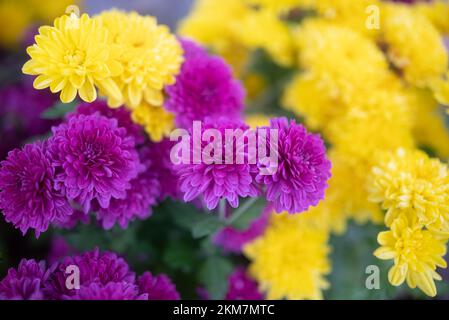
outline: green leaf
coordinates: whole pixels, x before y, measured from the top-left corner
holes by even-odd
[[[251,207],[246,210],[243,214],[234,221],[233,221],[231,225],[237,229],[240,230],[244,230],[248,229],[251,223],[256,219],[261,216],[262,213],[266,205],[266,200],[262,198],[259,198],[255,203],[251,205]]]
[[[163,261],[171,268],[175,270],[180,270],[184,272],[190,272],[193,268],[195,261],[195,251],[196,249],[193,244],[186,239],[173,239],[168,245],[165,249],[163,255]]]
[[[233,269],[231,262],[224,258],[219,256],[212,256],[207,259],[201,267],[198,275],[199,277],[199,282],[202,283],[210,296],[211,299],[223,299],[226,293],[228,285],[228,278],[231,273]]]
[[[216,232],[225,225],[220,221],[215,215],[211,214],[208,215],[204,215],[204,217],[195,224],[192,229],[192,234],[194,238],[199,238],[207,236],[212,234]]]
[[[74,101],[73,102],[65,104],[66,103],[59,102],[50,108],[46,110],[41,114],[41,118],[46,119],[51,119],[49,120],[63,118],[66,114],[74,110],[78,102]]]
[[[165,212],[163,213],[169,214],[175,224],[179,227],[188,231],[191,231],[193,227],[196,223],[202,219],[203,214],[199,212],[197,208],[192,205],[184,203],[174,202],[176,201],[167,200],[163,204],[159,206],[159,210]]]

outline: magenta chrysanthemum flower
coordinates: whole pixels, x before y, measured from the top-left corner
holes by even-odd
[[[140,169],[140,163],[133,138],[127,135],[126,129],[118,127],[117,119],[109,119],[98,114],[86,116],[82,115],[71,117],[67,122],[53,129],[54,136],[50,139],[50,149],[57,172],[56,179],[57,187],[70,199],[78,202],[87,214],[94,199],[103,208],[108,208],[112,199],[125,199],[126,191],[131,187],[130,181],[136,177]]]
[[[264,298],[262,294],[258,290],[258,286],[256,282],[247,275],[246,271],[242,268],[237,268],[230,276],[228,280],[228,290],[226,296],[226,300],[263,300]]]
[[[58,123],[52,120],[46,120],[41,117],[42,112],[53,105],[57,99],[50,93],[33,89],[32,79],[27,77],[17,84],[7,86],[0,89],[0,159],[4,159],[10,150],[20,147],[23,141],[33,136],[42,135],[48,132],[53,125]]]
[[[42,300],[46,298],[44,291],[44,284],[47,279],[49,274],[45,266],[45,262],[42,261],[38,263],[34,260],[30,260],[22,259],[17,269],[10,268],[5,278],[0,283],[0,300]]]
[[[278,143],[277,147],[278,161],[277,169],[273,175],[258,175],[256,179],[260,183],[266,187],[266,194],[267,200],[273,202],[276,212],[288,211],[290,213],[299,213],[305,211],[311,206],[317,205],[320,200],[324,198],[324,193],[327,186],[327,182],[331,175],[331,164],[326,155],[326,149],[323,141],[319,135],[308,133],[304,127],[293,120],[289,121],[285,118],[276,118],[271,120],[270,125],[270,129],[278,129]],[[273,167],[271,163],[261,163],[259,167]]]
[[[264,210],[260,216],[251,223],[249,227],[245,230],[239,230],[233,227],[227,227],[223,229],[214,236],[213,243],[221,247],[226,251],[236,253],[241,253],[242,247],[247,243],[253,240],[262,234],[265,230],[268,223],[269,217],[271,213],[273,208],[269,205]]]
[[[93,283],[82,287],[78,290],[76,290],[76,294],[72,296],[63,297],[68,300],[148,300],[148,294],[139,294],[138,287],[134,284],[129,283],[125,282],[110,282],[104,285],[100,283]]]
[[[162,156],[158,154],[154,154],[150,148],[144,147],[139,152],[140,160],[143,165],[138,177],[131,181],[131,188],[126,191],[126,197],[123,199],[112,199],[110,205],[107,209],[100,208],[97,214],[98,219],[102,222],[103,228],[110,229],[117,223],[123,228],[127,228],[129,222],[137,218],[142,219],[146,219],[152,214],[151,207],[156,204],[160,193],[160,186],[156,171],[152,166],[152,159]]]
[[[178,126],[186,128],[190,128],[194,120],[200,121],[209,116],[226,116],[230,117],[241,114],[244,102],[244,91],[242,85],[238,81],[233,78],[232,71],[222,58],[215,56],[211,56],[203,49],[191,41],[187,40],[181,40],[185,54],[185,61],[175,84],[166,88],[167,98],[165,105],[167,109],[175,114]]]
[[[152,169],[157,176],[159,182],[160,188],[160,195],[159,200],[165,200],[169,196],[174,199],[180,198],[179,181],[178,177],[174,169],[174,166],[170,158],[170,154],[171,150],[175,143],[167,139],[165,139],[160,142],[156,143],[152,143],[149,147],[151,149],[151,153],[154,155],[151,159],[151,165]]]
[[[138,279],[139,291],[141,293],[148,294],[148,300],[179,300],[180,296],[176,289],[176,286],[172,282],[169,277],[163,274],[157,276],[153,276],[150,272],[146,272]]]
[[[207,149],[193,151],[195,147],[191,141],[191,155],[189,164],[183,163],[174,166],[180,181],[180,189],[184,194],[184,201],[189,202],[202,195],[206,206],[210,210],[215,209],[221,199],[226,199],[231,206],[235,208],[239,205],[239,197],[256,197],[259,193],[253,178],[257,169],[255,166],[248,164],[248,158],[245,154],[246,162],[242,164],[236,164],[237,155],[242,152],[245,152],[245,145],[236,147],[236,139],[233,139],[234,150],[233,155],[233,164],[226,164],[226,150],[225,145],[228,143],[225,138],[225,129],[240,129],[243,133],[249,128],[238,120],[231,120],[224,118],[215,119],[211,118],[206,118],[203,126],[201,136],[206,129],[214,129],[218,130],[223,138],[222,144],[217,145],[217,150],[221,147],[222,151],[221,164],[208,164],[204,162],[205,153],[201,155],[203,160],[200,164],[195,164],[193,158],[196,151],[199,155]],[[203,142],[202,148],[206,147],[210,142]],[[190,136],[194,138],[193,133]]]
[[[66,286],[66,268],[70,265],[74,265],[79,268],[80,280],[80,288],[87,287],[94,282],[104,286],[111,282],[126,282],[131,284],[135,284],[135,274],[130,270],[128,265],[125,260],[110,252],[105,252],[101,253],[97,248],[95,250],[71,257],[66,257],[62,262],[52,266],[53,271],[45,288],[46,293],[54,299],[70,299],[70,297],[75,295],[77,290],[69,290]]]
[[[68,115],[68,119],[74,116],[81,115],[92,115],[96,113],[111,119],[116,119],[118,127],[121,127],[126,129],[128,135],[133,137],[136,145],[140,145],[145,141],[145,137],[143,133],[142,127],[134,123],[131,118],[131,112],[124,107],[116,108],[110,108],[105,101],[98,100],[92,103],[83,103],[77,106],[76,110]]]
[[[72,209],[67,200],[61,193],[54,188],[55,178],[55,172],[47,152],[47,147],[45,143],[36,143],[27,145],[21,150],[17,149],[10,152],[6,160],[0,163],[0,207],[3,211],[6,221],[11,223],[24,234],[30,229],[34,229],[37,237],[48,229],[50,223],[57,221],[63,221],[69,218],[72,213]]]

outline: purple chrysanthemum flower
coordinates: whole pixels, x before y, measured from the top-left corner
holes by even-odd
[[[215,146],[217,150],[222,149],[222,154],[221,159],[217,159],[221,164],[214,160],[213,164],[209,164],[204,161],[205,156],[210,156],[206,150],[210,142],[203,142],[200,150],[196,150],[197,146],[190,140],[190,163],[182,163],[175,166],[180,182],[180,189],[184,194],[184,201],[189,202],[202,195],[206,207],[210,210],[215,209],[221,199],[226,199],[233,208],[238,207],[239,201],[239,197],[256,197],[258,193],[254,178],[257,168],[249,163],[247,154],[243,154],[244,163],[238,165],[236,159],[241,152],[245,153],[247,140],[245,138],[245,145],[237,146],[236,137],[231,141],[226,141],[225,129],[240,129],[243,134],[249,128],[238,120],[232,120],[224,118],[215,119],[207,117],[201,130],[201,136],[203,136],[204,131],[208,129],[214,129],[218,130],[223,138],[223,141],[218,145],[219,141],[215,141]],[[225,164],[227,154],[225,145],[233,143],[234,148],[232,164]],[[198,164],[194,164],[194,153],[202,154],[202,161]],[[192,130],[190,137],[192,140],[196,139]]]
[[[146,272],[138,278],[139,292],[141,293],[148,294],[148,300],[179,300],[180,296],[176,289],[175,285],[174,285],[169,277],[163,274],[157,276],[153,276],[150,272]]]
[[[288,211],[290,213],[299,213],[305,211],[311,206],[316,206],[320,200],[324,198],[324,193],[327,186],[327,182],[331,175],[331,164],[326,155],[326,149],[323,141],[319,135],[308,133],[304,127],[293,120],[289,122],[287,118],[276,118],[271,120],[269,128],[278,130],[278,142],[277,146],[278,162],[276,171],[271,175],[258,175],[256,179],[260,183],[266,187],[266,194],[267,200],[273,202],[276,212]],[[264,163],[259,166],[268,167],[274,165],[269,163]]]
[[[57,188],[61,190],[69,199],[77,201],[87,214],[94,200],[103,208],[108,208],[112,199],[124,199],[127,191],[131,186],[129,182],[137,176],[141,166],[135,146],[134,138],[127,135],[126,129],[118,127],[117,119],[109,119],[98,114],[85,116],[81,115],[71,117],[67,122],[53,129],[54,136],[50,139],[50,151],[52,155],[54,165],[57,169],[56,182]]]
[[[177,175],[174,169],[174,166],[170,158],[170,154],[171,150],[175,143],[167,139],[165,139],[160,142],[149,145],[152,154],[154,155],[151,159],[151,165],[152,169],[155,173],[159,182],[160,188],[160,194],[159,198],[161,201],[166,199],[169,196],[174,199],[177,199],[181,197],[181,193],[179,189],[179,180]]]
[[[247,275],[245,269],[241,268],[237,268],[230,276],[228,280],[228,290],[226,296],[226,300],[263,300],[264,298],[262,294],[258,290],[258,286],[256,282]]]
[[[56,121],[42,119],[41,114],[44,110],[50,107],[55,103],[56,99],[51,93],[34,89],[30,78],[24,78],[21,83],[7,86],[0,89],[0,159],[4,159],[9,151],[20,146],[25,140],[33,136],[42,135],[48,132],[52,126],[56,124]]]
[[[76,294],[72,296],[67,296],[63,299],[72,300],[148,300],[148,294],[139,294],[137,285],[131,283],[123,282],[110,282],[104,285],[100,283],[93,282],[88,285],[82,287],[78,290],[76,290]]]
[[[146,140],[141,127],[133,122],[131,118],[131,113],[125,107],[115,108],[110,108],[105,101],[98,100],[92,103],[83,103],[77,106],[76,110],[68,115],[68,119],[74,116],[81,115],[92,115],[96,113],[111,119],[116,119],[118,127],[121,127],[126,129],[128,135],[133,137],[136,145],[140,145]]]
[[[10,268],[5,278],[0,283],[0,300],[44,300],[46,297],[43,290],[45,281],[47,280],[49,274],[45,266],[45,262],[42,261],[38,263],[34,260],[30,260],[22,259],[17,269]]]
[[[211,56],[203,49],[191,41],[187,40],[181,40],[185,54],[185,61],[174,85],[170,86],[166,88],[167,98],[165,105],[167,109],[175,114],[178,126],[186,128],[190,128],[194,120],[202,121],[206,116],[229,116],[227,117],[239,116],[242,110],[244,102],[244,90],[240,82],[234,79],[232,73],[231,69],[222,58],[215,56]]]
[[[98,219],[102,222],[103,228],[110,229],[117,223],[123,228],[127,228],[129,222],[137,218],[142,219],[146,219],[152,214],[151,207],[156,204],[160,193],[160,186],[157,173],[152,166],[152,160],[162,155],[154,154],[149,147],[144,147],[139,152],[140,160],[143,165],[142,169],[138,176],[131,181],[131,188],[126,191],[126,197],[123,199],[111,199],[110,206],[106,209],[100,208],[97,214]]]
[[[37,237],[48,229],[50,223],[59,221],[63,221],[69,218],[73,211],[66,198],[54,187],[55,179],[55,172],[48,154],[46,143],[37,143],[27,145],[21,150],[17,149],[10,152],[6,160],[0,163],[0,207],[3,211],[6,221],[10,222],[24,234],[30,229],[34,229]]]
[[[268,205],[264,210],[260,216],[251,222],[250,226],[245,230],[239,230],[233,227],[226,227],[216,234],[213,239],[213,243],[221,247],[226,251],[236,253],[241,253],[242,247],[249,242],[260,236],[265,230],[269,220],[269,217],[273,209],[271,205]]]
[[[97,283],[104,286],[111,282],[126,282],[131,284],[135,284],[135,274],[130,270],[128,265],[125,260],[110,252],[105,252],[101,253],[97,248],[95,250],[71,257],[67,257],[60,262],[52,266],[53,271],[47,282],[45,289],[46,293],[54,299],[67,299],[76,294],[76,290],[69,290],[66,286],[66,276],[67,278],[66,268],[71,265],[75,265],[79,268],[80,282],[80,288],[89,286],[92,283]]]

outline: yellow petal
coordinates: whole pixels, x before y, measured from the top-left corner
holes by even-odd
[[[426,272],[422,273],[417,274],[417,286],[427,295],[431,297],[432,297],[436,296],[437,292],[436,288],[435,283],[430,273]]]
[[[103,93],[109,98],[113,99],[114,101],[122,101],[123,97],[122,93],[114,80],[110,78],[109,78],[101,80],[96,83],[97,86],[101,91]],[[122,102],[121,102],[120,105],[124,103]]]
[[[60,95],[60,98],[63,103],[69,103],[73,101],[76,98],[77,92],[76,88],[75,88],[69,84],[67,84],[62,91]]]
[[[402,284],[406,278],[407,273],[407,269],[408,269],[406,264],[402,264],[404,265],[395,265],[389,270],[388,277],[390,283],[394,286],[398,286]]]
[[[131,84],[129,85],[128,86],[128,93],[129,103],[132,108],[135,107],[136,107],[141,103],[142,99],[142,88],[136,85]]]
[[[387,247],[382,247],[375,250],[374,255],[378,258],[383,260],[387,260],[395,258],[396,254],[394,251]]]
[[[83,101],[90,102],[88,103],[95,101],[97,98],[97,92],[94,86],[91,82],[87,81],[85,81],[84,85],[79,89],[79,93],[80,97]]]
[[[22,68],[22,72],[25,74],[30,75],[37,75],[40,73],[36,71],[36,64],[34,60],[30,60],[26,62]]]
[[[33,85],[35,89],[39,90],[47,88],[51,85],[52,79],[49,77],[44,75],[40,75],[34,80]]]
[[[76,74],[72,74],[69,79],[70,83],[77,89],[79,89],[84,85],[86,78],[85,80],[85,76],[78,75]]]
[[[60,78],[58,79],[54,79],[51,84],[50,87],[51,92],[54,93],[60,92],[66,85],[68,80],[66,79],[68,78]]]
[[[156,106],[162,106],[164,99],[163,93],[161,91],[150,88],[148,88],[144,91],[144,95],[145,101],[151,105]]]

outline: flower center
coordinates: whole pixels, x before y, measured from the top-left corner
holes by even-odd
[[[83,51],[76,49],[77,50],[72,50],[68,51],[64,57],[64,61],[68,64],[72,66],[78,66],[83,64],[85,60],[85,54]]]

